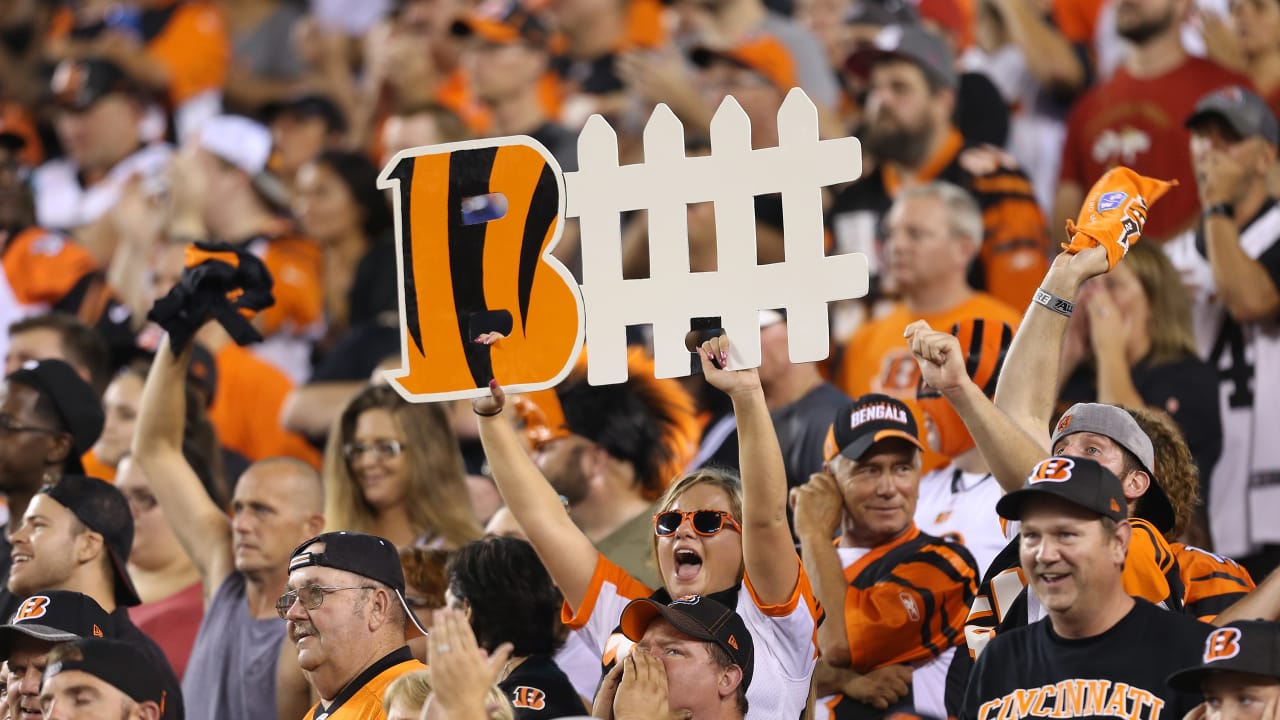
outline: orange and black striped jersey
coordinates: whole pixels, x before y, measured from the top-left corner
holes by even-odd
[[[929,659],[963,642],[963,618],[977,591],[978,571],[971,554],[962,546],[921,532],[913,525],[903,537],[872,550],[845,568],[845,577],[849,584],[846,591],[844,612],[853,669],[862,674],[887,665],[911,663]]]
[[[403,647],[378,661],[359,675],[326,707],[322,707],[322,703],[311,708],[303,720],[383,720],[387,717],[382,701],[387,686],[398,677],[419,670],[426,670],[427,666],[414,658],[407,647]]]
[[[1184,610],[1204,622],[1212,622],[1216,617],[1255,588],[1255,584],[1248,571],[1233,560],[1184,543],[1177,542],[1169,544],[1177,560],[1185,590]]]

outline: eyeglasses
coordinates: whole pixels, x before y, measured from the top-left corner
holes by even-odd
[[[655,535],[666,537],[675,534],[688,518],[692,518],[691,526],[697,534],[705,536],[715,535],[726,527],[741,533],[741,526],[730,513],[724,511],[710,510],[698,510],[694,511],[667,511],[654,515]]]
[[[367,454],[371,453],[375,461],[382,461],[392,459],[399,456],[405,449],[404,444],[395,440],[381,439],[366,443],[348,443],[343,446],[343,455],[348,463],[352,463]]]
[[[317,610],[322,604],[324,597],[328,594],[339,591],[357,589],[368,590],[377,589],[373,586],[356,586],[344,587],[312,585],[289,591],[280,596],[276,603],[276,609],[278,614],[282,619],[286,619],[287,614],[294,604],[300,600],[307,611]]]
[[[0,414],[0,433],[9,434],[24,432],[28,432],[52,434],[63,434],[63,431],[54,429],[35,426],[22,425],[15,417],[9,414]]]

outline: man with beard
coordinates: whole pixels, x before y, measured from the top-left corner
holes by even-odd
[[[1161,243],[1192,227],[1199,218],[1200,208],[1189,148],[1189,135],[1182,122],[1192,114],[1196,101],[1214,90],[1233,84],[1252,89],[1249,79],[1208,60],[1187,55],[1180,41],[1180,26],[1192,0],[1117,0],[1115,10],[1116,30],[1131,44],[1124,62],[1110,79],[1095,86],[1077,102],[1069,117],[1053,217],[1054,227],[1061,228],[1066,218],[1074,219],[1081,208],[1087,190],[1107,170],[1119,163],[1149,177],[1178,181],[1158,207],[1152,210],[1144,228],[1143,239]]]
[[[1017,308],[1027,304],[1047,267],[1048,238],[1043,213],[1036,203],[1030,182],[1009,157],[992,148],[974,147],[951,122],[956,99],[957,77],[951,52],[941,38],[915,26],[888,26],[877,35],[874,45],[854,52],[846,63],[848,72],[869,76],[870,87],[865,108],[865,125],[858,133],[877,167],[837,194],[829,219],[838,252],[863,252],[868,256],[872,299],[898,291],[885,276],[887,259],[879,225],[903,187],[940,179],[972,193],[982,210],[983,236],[968,275],[972,285]]]
[[[22,157],[27,140],[14,128],[6,127],[4,119],[0,117],[0,262],[4,268],[0,275],[0,358],[8,353],[10,326],[22,319],[52,311],[74,314],[89,325],[97,324],[105,337],[116,343],[131,341],[126,312],[123,322],[113,322],[117,306],[109,301],[109,290],[95,260],[83,247],[59,234],[35,225],[35,204],[27,179],[31,170]]]
[[[659,580],[651,549],[653,505],[673,477],[689,459],[696,439],[692,401],[675,380],[654,380],[652,362],[632,352],[628,382],[596,387],[587,383],[584,363],[555,389],[529,395],[537,407],[526,404],[521,408],[528,438],[538,466],[564,502],[572,519],[600,552],[636,578],[657,588]]]
[[[953,184],[936,181],[903,190],[887,213],[884,222],[886,240],[884,278],[896,288],[899,298],[885,315],[860,327],[850,340],[839,367],[838,386],[853,398],[872,392],[888,395],[915,407],[920,374],[909,347],[903,340],[903,329],[914,320],[927,319],[931,326],[949,328],[958,323],[981,319],[996,329],[1003,323],[1016,328],[1020,319],[1017,312],[999,299],[971,288],[966,276],[973,259],[979,254],[984,233],[982,209],[971,195]],[[924,467],[927,472],[949,461],[935,451],[924,452]]]

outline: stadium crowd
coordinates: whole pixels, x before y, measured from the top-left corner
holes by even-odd
[[[1280,0],[3,0],[0,4],[0,645],[0,718],[174,720],[790,719],[1095,717],[1140,720],[1280,720]],[[697,332],[687,379],[655,379],[652,333],[632,327],[625,383],[591,386],[583,358],[555,389],[508,396],[487,355],[510,338],[490,331],[464,342],[492,391],[477,401],[410,403],[387,383],[420,319],[400,277],[415,261],[395,242],[397,224],[422,223],[377,182],[409,148],[513,135],[532,136],[566,172],[578,169],[578,132],[597,114],[616,130],[620,163],[644,162],[646,119],[662,103],[684,123],[688,155],[711,154],[714,113],[731,96],[750,119],[753,148],[779,144],[778,108],[796,87],[816,105],[820,135],[861,139],[862,177],[824,192],[827,253],[865,253],[870,275],[867,296],[831,304],[831,358],[791,363],[786,309],[760,309],[761,366],[740,370],[727,334]],[[687,205],[689,271],[717,269],[716,208],[710,202]],[[783,199],[754,197],[757,263],[785,262]],[[623,213],[620,255],[626,278],[650,276],[647,214]],[[581,282],[583,235],[570,219],[552,253]],[[451,227],[501,222],[501,208],[441,208]]]

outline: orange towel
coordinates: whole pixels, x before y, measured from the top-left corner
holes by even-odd
[[[1108,171],[1093,185],[1075,222],[1067,219],[1066,226],[1071,243],[1061,245],[1065,251],[1074,254],[1082,250],[1100,245],[1106,248],[1110,270],[1127,254],[1129,246],[1140,238],[1150,206],[1176,184],[1142,176],[1127,167],[1118,166]]]

